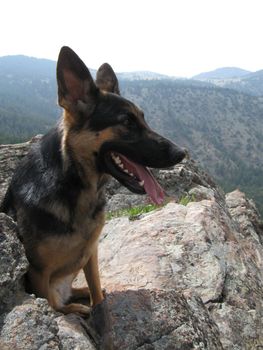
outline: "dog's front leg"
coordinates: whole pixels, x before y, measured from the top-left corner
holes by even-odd
[[[101,288],[99,273],[98,262],[98,243],[96,243],[93,250],[92,254],[87,264],[83,268],[87,282],[89,287],[91,299],[91,304],[94,306],[102,302],[103,298],[104,300],[103,294]]]

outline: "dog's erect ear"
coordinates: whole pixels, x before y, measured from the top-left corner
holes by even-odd
[[[120,93],[118,81],[117,77],[112,68],[108,63],[105,63],[98,69],[96,77],[96,83],[97,87],[102,90],[120,95]]]
[[[94,105],[98,90],[87,67],[74,51],[68,47],[64,46],[66,47],[62,47],[58,58],[57,67],[58,98],[60,106],[64,107],[67,110],[75,110],[79,103],[83,102],[86,106],[88,110],[92,110],[92,105]]]

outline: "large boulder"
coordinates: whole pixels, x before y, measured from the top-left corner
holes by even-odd
[[[207,308],[212,318],[217,325],[220,333],[220,340],[225,349],[254,349],[263,344],[263,334],[262,330],[263,318],[263,248],[261,242],[260,220],[255,210],[254,204],[247,200],[239,190],[227,195],[227,202],[233,214],[232,218],[226,206],[216,200],[211,191],[199,186],[196,190],[203,199],[197,202],[192,202],[185,206],[174,203],[170,203],[161,209],[145,215],[135,221],[131,221],[127,218],[120,218],[112,220],[105,226],[100,247],[100,264],[102,284],[108,292],[137,290],[142,289],[172,291],[180,291],[186,296],[198,294]]]
[[[136,349],[145,350],[150,349],[163,350],[175,349],[179,350],[193,349],[222,350],[218,329],[199,297],[186,298],[182,293],[172,290],[168,291],[157,289],[139,289],[117,291],[110,293],[107,297],[107,307],[109,314],[109,325],[107,335],[107,344],[112,349],[123,349],[131,350]]]

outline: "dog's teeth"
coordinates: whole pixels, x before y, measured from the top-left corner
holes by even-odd
[[[112,159],[118,164],[122,162],[121,161],[120,157],[116,155],[112,152],[111,155]]]
[[[144,181],[143,179],[140,183],[139,181],[139,185],[143,187],[144,185]]]
[[[124,168],[124,164],[122,163],[121,158],[117,155],[116,155],[112,152],[111,151],[111,156],[114,161],[123,171],[124,172],[128,174],[133,177],[135,177],[135,175],[134,174],[129,172],[128,169]]]

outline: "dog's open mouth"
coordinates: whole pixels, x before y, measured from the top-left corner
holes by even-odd
[[[164,200],[164,192],[161,186],[156,180],[148,168],[145,167],[130,160],[122,154],[115,152],[108,152],[105,158],[105,161],[109,172],[113,176],[121,183],[134,193],[143,194],[147,193],[151,199],[155,204],[162,204]]]

